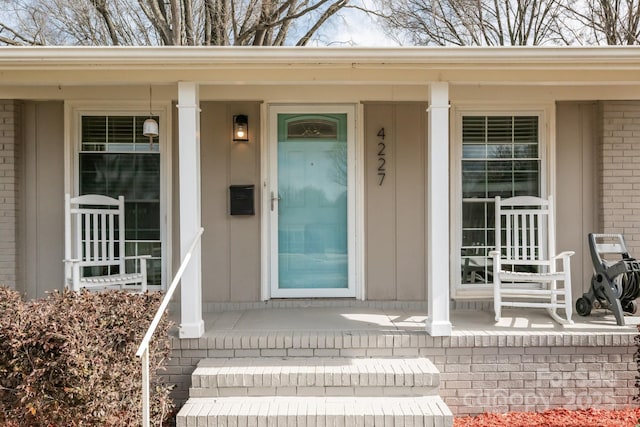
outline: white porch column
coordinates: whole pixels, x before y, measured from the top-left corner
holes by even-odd
[[[201,226],[200,148],[200,109],[199,104],[198,85],[193,82],[178,82],[178,89],[179,168],[180,212],[180,244],[181,260],[185,256],[193,239]],[[204,324],[202,316],[201,252],[201,245],[197,245],[193,252],[191,260],[184,272],[181,282],[181,322],[179,332],[180,338],[199,338],[204,332]]]
[[[449,181],[449,94],[448,82],[437,82],[430,85],[430,91],[428,113],[428,152],[427,175],[428,184],[427,205],[427,298],[428,312],[425,326],[428,333],[433,336],[451,336],[452,327],[449,317]]]

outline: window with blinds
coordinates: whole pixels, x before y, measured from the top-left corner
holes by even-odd
[[[98,151],[143,152],[158,152],[158,137],[153,138],[150,142],[149,138],[143,135],[143,123],[150,116],[116,116],[112,115],[108,116],[102,115],[99,116],[87,115],[81,117],[81,135],[82,151]],[[159,122],[159,117],[153,116],[152,118]]]
[[[142,135],[142,124],[149,116],[98,115],[86,115],[81,117],[81,136],[79,158],[79,194],[100,194],[116,198],[121,195],[125,196],[126,233],[126,255],[151,255],[152,259],[148,261],[148,285],[161,285],[162,259],[162,247],[160,227],[160,163],[159,142],[157,137],[152,140]],[[154,117],[158,123],[160,117]]]
[[[541,165],[539,135],[539,116],[493,116],[469,115],[462,117],[462,235],[461,250],[462,258],[461,273],[463,285],[488,283],[492,281],[490,274],[491,268],[487,254],[494,246],[494,205],[493,201],[495,196],[508,197],[524,195],[540,196],[541,183]]]

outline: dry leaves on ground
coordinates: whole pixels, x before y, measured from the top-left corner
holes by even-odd
[[[623,410],[601,410],[597,409],[569,410],[559,408],[538,413],[534,412],[513,412],[501,414],[487,413],[472,417],[455,417],[454,427],[571,427],[636,427],[640,418],[640,408],[634,408]]]

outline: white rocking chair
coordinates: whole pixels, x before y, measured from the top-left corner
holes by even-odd
[[[103,289],[117,287],[121,289],[147,291],[147,269],[146,262],[150,255],[132,256],[125,256],[125,229],[124,196],[116,199],[100,195],[85,195],[72,198],[66,193],[65,201],[65,286],[79,292],[80,288]],[[137,260],[139,271],[127,274],[125,266],[127,260]]]
[[[493,262],[494,308],[496,321],[500,321],[502,306],[521,307],[546,308],[553,319],[560,323],[572,324],[572,308],[570,258],[575,252],[569,250],[555,255],[555,236],[553,206],[553,198],[543,199],[537,197],[522,196],[505,199],[495,197],[495,250],[490,252]],[[565,318],[560,317],[557,313],[557,308],[564,308]],[[557,270],[557,264],[561,259],[561,269]],[[563,287],[558,286],[559,281],[563,282]]]

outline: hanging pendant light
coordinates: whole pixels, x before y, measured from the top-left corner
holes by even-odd
[[[159,129],[158,124],[154,118],[153,120],[152,105],[152,89],[150,84],[149,89],[149,118],[144,121],[143,126],[143,136],[149,137],[150,148],[153,148],[153,138],[158,137],[159,133]]]

